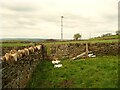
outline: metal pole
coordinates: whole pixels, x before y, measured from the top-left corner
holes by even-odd
[[[61,16],[61,40],[63,40],[63,16]]]

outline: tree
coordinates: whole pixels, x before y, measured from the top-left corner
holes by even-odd
[[[103,34],[102,37],[111,36],[113,34],[111,33],[106,33],[108,34]]]
[[[116,30],[116,35],[120,35],[120,30],[118,30],[117,32]]]
[[[75,36],[73,37],[75,41],[76,40],[77,40],[81,38],[81,35],[78,33],[73,35]]]

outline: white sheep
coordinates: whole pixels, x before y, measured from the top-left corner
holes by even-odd
[[[91,56],[91,57],[95,58],[97,56],[95,55]]]
[[[92,57],[93,56],[93,52],[92,54],[88,54],[88,57]]]
[[[53,64],[57,64],[61,62],[57,60],[56,61],[52,61]]]
[[[54,65],[54,68],[57,68],[62,67],[62,64],[57,64],[59,65]]]
[[[88,54],[88,57],[93,57],[93,58],[97,56],[95,55],[92,53],[93,54]]]

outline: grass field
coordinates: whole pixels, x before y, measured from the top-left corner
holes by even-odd
[[[92,38],[92,39],[88,39],[88,40],[79,40],[79,41],[57,41],[57,42],[41,42],[41,43],[46,45],[49,46],[49,45],[53,45],[53,44],[86,43],[86,42],[89,42],[89,43],[112,43],[112,42],[118,42],[119,39],[118,39],[118,35],[107,36],[108,37]],[[12,42],[15,42],[14,40],[12,40],[11,41],[9,40],[8,42],[10,43],[0,43],[0,46],[2,46],[2,47],[12,47],[12,46],[29,46],[30,45],[33,45],[29,43],[20,43],[21,42],[21,40],[20,41],[18,40],[16,42],[18,43],[12,43]],[[6,41],[7,42],[7,41]],[[11,43],[10,42],[11,42]],[[40,43],[40,42],[39,42]]]
[[[100,40],[109,39],[118,39],[120,37],[117,35],[113,35],[109,36],[101,37],[96,38],[92,38],[89,40],[99,40],[102,39]]]
[[[94,43],[107,43],[118,42],[118,39],[113,39],[107,40],[103,40],[93,39],[95,40],[91,40],[81,41],[73,41],[61,42],[48,42],[42,43],[46,45],[53,44],[64,44],[77,43],[87,43],[85,42]]]
[[[59,42],[49,42],[41,43],[46,45],[47,45],[47,46],[55,44],[64,44],[77,43],[87,43],[85,42],[94,43],[107,43],[118,42],[118,39],[108,40],[96,40],[95,38],[95,40],[81,41],[73,41]],[[26,43],[12,43],[8,42],[10,43],[4,43],[0,44],[0,46],[4,47],[8,47],[19,46],[29,46],[34,44]]]
[[[27,86],[29,88],[117,88],[118,78],[118,57],[116,56],[104,56],[102,57],[91,58],[83,59],[79,59],[74,61],[70,60],[62,60],[61,62],[63,65],[63,67],[59,68],[54,68],[51,62],[49,61],[44,61],[40,62],[38,66],[36,68],[33,74],[32,73],[32,77]]]
[[[85,42],[94,43],[107,43],[118,42],[119,40],[118,36],[119,37],[118,35],[111,35],[113,36],[109,36],[97,38],[93,38],[86,40],[72,41],[68,41],[64,42],[66,41],[62,42],[58,41],[60,42],[52,42],[46,43],[47,42],[43,43],[47,45],[50,44],[63,44],[76,43],[87,43]]]

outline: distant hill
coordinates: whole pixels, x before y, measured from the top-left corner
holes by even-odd
[[[46,40],[46,39],[33,38],[4,38],[0,39],[1,42],[15,42],[19,41],[32,42],[38,42]]]

